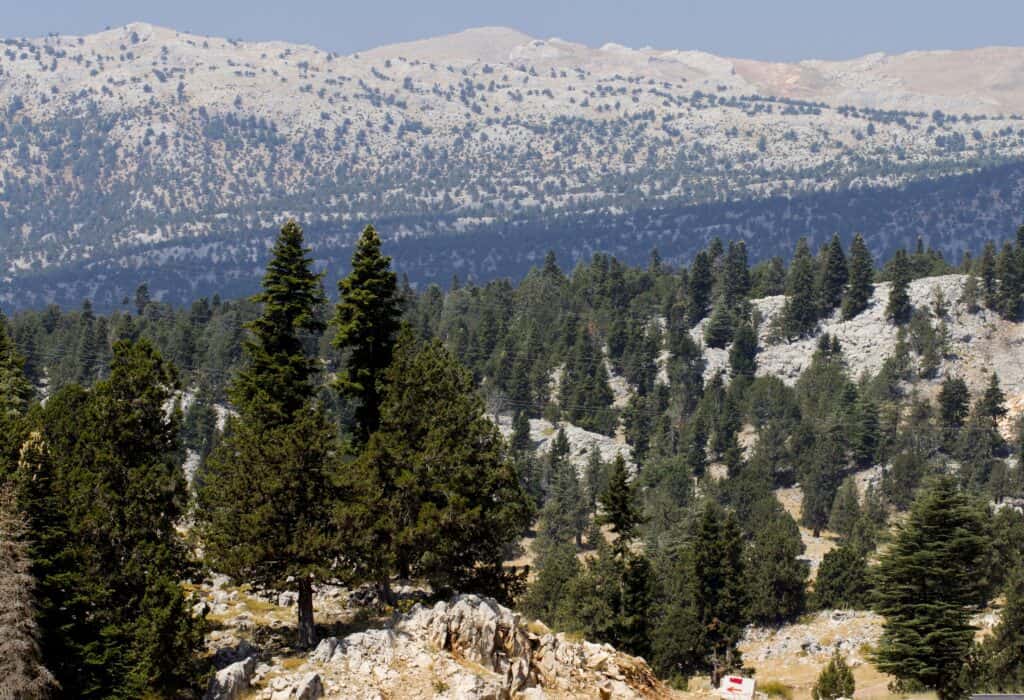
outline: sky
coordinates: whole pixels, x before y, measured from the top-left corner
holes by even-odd
[[[309,44],[346,54],[386,44],[435,36],[477,26],[498,25],[511,27],[540,38],[557,37],[596,46],[611,41],[633,47],[703,50],[727,56],[767,60],[844,59],[878,51],[893,53],[918,49],[949,49],[1024,44],[1024,0],[500,0],[173,0],[0,0],[0,37],[40,36],[48,33],[85,34],[137,20],[195,33],[249,40],[277,39]]]

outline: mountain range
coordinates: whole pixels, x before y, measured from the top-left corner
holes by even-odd
[[[17,308],[92,299],[99,308],[116,306],[142,281],[156,298],[183,303],[203,294],[241,295],[256,289],[275,231],[287,216],[299,219],[329,280],[344,274],[354,238],[368,221],[379,227],[398,268],[416,284],[520,275],[552,249],[566,267],[600,249],[637,264],[657,248],[663,260],[682,263],[714,237],[745,238],[753,259],[789,254],[800,235],[819,243],[837,231],[846,239],[861,231],[878,256],[922,240],[952,258],[1013,233],[1024,209],[1024,47],[870,55],[842,62],[767,63],[681,50],[634,49],[610,43],[597,49],[553,38],[542,40],[505,28],[485,28],[343,56],[302,45],[207,37],[136,23],[91,35],[2,40],[0,51],[0,305]]]

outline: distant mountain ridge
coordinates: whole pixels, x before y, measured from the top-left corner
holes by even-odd
[[[84,295],[114,306],[141,281],[149,281],[157,297],[180,301],[227,288],[242,293],[255,288],[273,231],[287,215],[305,224],[323,266],[343,272],[352,240],[365,221],[378,221],[400,268],[418,283],[449,280],[453,273],[479,279],[518,274],[551,247],[567,265],[599,248],[636,262],[656,245],[668,261],[684,260],[710,236],[747,237],[754,258],[789,251],[798,235],[861,229],[878,253],[920,236],[952,255],[977,248],[979,239],[1007,235],[1023,209],[1024,120],[1024,48],[1006,47],[869,56],[842,62],[763,63],[689,51],[584,46],[556,39],[538,40],[513,30],[490,27],[343,56],[284,42],[250,42],[195,36],[138,22],[90,36],[3,40],[0,55],[0,305],[17,306],[79,302]]]

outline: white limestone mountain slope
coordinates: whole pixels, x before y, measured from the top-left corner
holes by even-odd
[[[3,40],[0,61],[0,303],[28,306],[92,296],[100,306],[114,305],[141,280],[159,296],[184,301],[200,293],[241,294],[255,285],[273,228],[287,214],[305,222],[323,265],[343,266],[353,237],[368,219],[380,223],[402,269],[418,280],[517,275],[552,247],[568,262],[598,248],[637,258],[657,244],[668,261],[683,260],[713,235],[747,238],[756,257],[790,250],[795,236],[861,228],[878,253],[925,233],[934,245],[954,254],[1010,229],[1024,202],[1024,60],[1024,47],[869,56],[845,62],[762,63],[682,50],[635,49],[613,44],[593,48],[553,38],[541,40],[504,28],[485,28],[343,56],[307,46],[204,37],[137,23],[92,35]]]

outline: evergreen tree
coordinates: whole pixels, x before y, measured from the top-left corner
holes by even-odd
[[[744,241],[733,241],[729,244],[722,270],[721,296],[722,302],[729,311],[738,311],[749,294],[751,285],[746,247]]]
[[[617,536],[616,545],[617,551],[624,550],[635,536],[636,528],[644,521],[638,506],[635,491],[635,484],[631,484],[625,461],[620,452],[612,462],[608,485],[599,500],[602,509],[601,522],[609,525],[612,532]]]
[[[819,536],[821,529],[827,525],[835,495],[840,482],[839,474],[846,461],[843,447],[837,437],[830,432],[819,436],[814,446],[802,478],[803,492],[802,521],[805,526],[812,528],[815,536]]]
[[[826,553],[823,558],[818,570],[811,599],[812,605],[817,609],[862,609],[867,605],[871,589],[868,573],[866,552],[856,544],[850,541],[845,541],[838,547]]]
[[[707,346],[713,348],[725,348],[732,342],[734,330],[733,325],[733,319],[730,312],[723,301],[716,305],[710,318],[704,328],[704,341]]]
[[[690,270],[686,318],[690,327],[695,325],[706,316],[710,307],[712,290],[714,279],[710,260],[706,251],[699,251],[695,257]]]
[[[789,514],[772,502],[772,514],[763,525],[757,528],[746,552],[745,567],[747,582],[748,613],[751,619],[762,624],[777,624],[794,619],[804,611],[806,600],[806,585],[809,569],[807,562],[801,559],[804,547],[797,524]]]
[[[543,542],[545,546],[554,542],[574,540],[577,546],[582,546],[582,534],[587,522],[587,504],[578,479],[575,467],[567,458],[563,457],[553,462],[550,488],[547,499],[541,513],[541,523],[538,535],[538,542]]]
[[[955,445],[960,431],[969,412],[969,392],[966,383],[960,376],[948,375],[943,382],[938,397],[940,428],[942,432],[943,443],[948,451]]]
[[[605,434],[613,434],[617,421],[612,405],[614,397],[609,385],[609,377],[601,348],[583,324],[579,324],[573,348],[561,379],[559,401],[569,421],[581,427]]]
[[[848,285],[842,303],[842,320],[850,320],[858,315],[867,308],[873,294],[874,262],[861,234],[856,234],[851,245],[848,273]]]
[[[848,477],[843,482],[836,494],[830,513],[828,524],[830,530],[844,537],[849,537],[861,515],[858,492],[853,477]]]
[[[472,377],[437,340],[419,347],[409,332],[401,334],[385,377],[380,429],[372,435],[363,454],[342,473],[342,500],[337,507],[337,522],[345,537],[344,564],[360,578],[378,583],[386,597],[390,597],[390,575],[423,577],[437,590],[478,592],[508,600],[521,579],[502,566],[507,546],[525,530],[533,515],[513,464],[506,458],[504,443],[494,424],[486,417]]]
[[[852,698],[855,690],[855,681],[851,670],[837,649],[819,676],[812,690],[812,700],[836,700],[840,698]]]
[[[303,334],[322,332],[324,325],[320,313],[324,298],[319,275],[315,274],[299,226],[292,221],[283,226],[263,280],[262,291],[253,300],[262,304],[261,314],[248,326],[253,333],[243,346],[248,364],[232,383],[230,393],[240,414],[229,421],[224,438],[209,457],[202,475],[198,516],[208,562],[229,575],[279,589],[292,579],[298,589],[298,644],[306,648],[317,643],[312,604],[313,578],[326,575],[336,550],[331,515],[334,464],[338,446],[322,405],[312,397],[318,362]]]
[[[81,697],[137,698],[150,696],[175,697],[195,692],[201,670],[197,655],[203,639],[202,622],[195,620],[178,584],[191,570],[184,544],[174,530],[186,503],[185,484],[179,461],[180,413],[166,410],[178,385],[176,374],[146,340],[135,342],[117,341],[109,377],[87,393],[73,387],[51,398],[41,418],[46,431],[31,449],[23,451],[20,498],[39,543],[33,545],[32,557],[40,587],[40,618],[46,662],[64,688],[75,688]]]
[[[262,291],[252,299],[262,306],[262,314],[247,326],[252,335],[243,343],[247,364],[232,384],[231,397],[237,409],[249,420],[257,420],[269,426],[285,424],[306,405],[311,394],[312,378],[318,370],[318,362],[309,350],[304,334],[318,335],[324,328],[320,312],[325,301],[320,275],[313,273],[309,250],[304,247],[302,230],[293,220],[284,225],[276,242],[262,282]]]
[[[402,300],[397,288],[395,273],[390,269],[391,258],[381,254],[381,241],[373,226],[366,226],[353,253],[351,273],[339,282],[339,300],[333,322],[337,331],[334,340],[335,347],[348,352],[345,362],[345,369],[338,381],[339,389],[346,395],[360,400],[356,410],[357,438],[364,443],[379,424],[383,375],[390,364],[402,310]]]
[[[580,574],[580,566],[574,545],[566,540],[551,544],[536,560],[537,577],[529,587],[521,603],[522,610],[527,614],[553,625],[567,623],[571,625],[571,621],[559,619],[559,609],[564,603],[568,587]]]
[[[978,262],[982,296],[985,306],[990,309],[997,309],[999,300],[998,295],[998,283],[996,269],[996,253],[994,244],[990,241],[984,246],[981,258]]]
[[[1019,317],[1024,289],[1024,272],[1021,268],[1020,251],[1007,241],[999,254],[996,265],[996,274],[999,280],[996,304],[998,312],[1006,319],[1015,320]]]
[[[849,276],[847,261],[838,234],[834,234],[825,251],[824,259],[817,282],[818,299],[821,316],[825,317],[831,315],[832,311],[839,307],[843,300],[844,292]]]
[[[960,672],[972,644],[974,629],[970,623],[970,613],[979,607],[981,582],[978,572],[983,571],[988,554],[985,527],[974,504],[959,491],[951,478],[940,478],[917,498],[904,525],[900,528],[892,547],[882,557],[878,565],[875,608],[886,619],[875,657],[876,667],[902,681],[936,690],[942,699],[958,697],[965,691],[959,685]]]
[[[6,318],[0,311],[0,427],[4,420],[15,417],[24,413],[33,394],[33,390],[31,385],[24,375],[25,360],[18,352],[8,332]]]
[[[878,409],[865,391],[860,391],[854,408],[850,439],[850,445],[855,462],[861,467],[868,467],[874,464],[880,444],[880,426]]]
[[[741,322],[737,328],[729,354],[730,369],[733,377],[744,377],[753,378],[756,372],[757,366],[756,356],[758,351],[758,342],[756,330],[749,322]]]
[[[734,517],[725,513],[714,502],[708,502],[699,517],[694,536],[692,570],[694,613],[702,632],[701,649],[702,661],[711,672],[712,685],[716,688],[722,675],[742,666],[741,655],[736,647],[746,621],[745,613],[746,605],[742,535]]]
[[[13,488],[0,484],[0,660],[0,693],[3,697],[39,700],[55,696],[57,690],[56,681],[43,663],[39,643],[40,632],[37,620],[35,597],[35,584],[29,552],[28,534],[24,514],[19,511]]]
[[[815,282],[814,263],[806,238],[801,238],[797,244],[787,279],[787,298],[781,313],[783,335],[787,338],[799,338],[812,334],[817,325],[818,317],[818,305],[815,295]]]
[[[982,641],[979,651],[980,662],[979,677],[974,681],[975,690],[999,693],[1019,693],[1024,691],[1024,567],[1019,565],[1010,573],[1005,592],[1005,602],[1002,608],[1000,621],[991,634]]]
[[[905,250],[897,250],[891,264],[892,276],[889,298],[886,310],[886,316],[898,326],[909,320],[912,310],[908,290],[911,279],[911,273]]]
[[[524,411],[517,412],[513,421],[513,432],[511,440],[511,446],[513,450],[524,452],[532,448],[532,441],[530,435],[530,428],[529,419]]]

